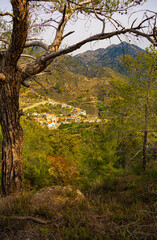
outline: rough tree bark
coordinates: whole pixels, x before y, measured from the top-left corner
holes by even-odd
[[[21,114],[19,110],[19,99],[20,81],[18,80],[19,76],[16,76],[15,70],[13,68],[7,76],[7,81],[1,81],[0,94],[0,122],[2,129],[3,138],[2,149],[2,190],[4,194],[9,194],[16,191],[20,190],[22,186],[22,153],[23,137],[23,133],[22,128],[20,124],[20,116]]]
[[[22,52],[25,45],[27,35],[28,23],[28,0],[11,0],[12,5],[13,9],[13,28],[9,46],[7,50],[1,54],[0,59],[0,118],[0,122],[2,130],[3,137],[2,150],[2,190],[3,194],[7,195],[20,190],[22,186],[22,156],[23,134],[22,128],[20,124],[20,116],[21,114],[19,110],[19,93],[21,85],[21,75],[17,68],[17,63],[20,57]]]

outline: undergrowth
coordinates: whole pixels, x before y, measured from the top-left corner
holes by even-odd
[[[39,240],[49,240],[53,239],[62,240],[104,240],[102,239],[113,240],[140,239],[155,240],[157,228],[156,225],[156,207],[157,193],[155,178],[145,174],[145,176],[130,175],[121,177],[106,177],[103,182],[92,187],[86,191],[78,193],[76,188],[68,186],[67,187],[55,186],[42,189],[36,193],[32,192],[24,192],[18,195],[0,199],[0,240],[14,239],[18,240],[22,239]],[[36,219],[44,220],[44,223],[39,223],[27,218],[29,216]],[[23,216],[23,219],[18,219],[19,216]]]

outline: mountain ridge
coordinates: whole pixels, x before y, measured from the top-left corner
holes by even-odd
[[[117,61],[121,56],[123,52],[121,43],[120,45],[112,45],[107,48],[102,50],[102,48],[95,50],[96,51],[89,50],[85,53],[79,54],[79,57],[82,56],[81,60],[77,58],[77,56],[73,57],[69,55],[62,56],[54,60],[52,64],[47,69],[49,73],[41,76],[36,77],[35,81],[29,83],[35,91],[37,93],[35,97],[37,100],[37,94],[39,94],[40,96],[49,97],[57,101],[65,102],[75,107],[79,107],[86,110],[88,114],[99,115],[99,106],[103,104],[104,101],[109,94],[109,84],[113,76],[117,78],[127,78],[126,76],[121,74],[122,65]],[[132,53],[132,56],[136,56],[138,51],[144,51],[136,46],[124,43],[127,53]],[[26,104],[28,98],[33,98],[33,94],[27,91],[26,96],[22,95],[23,100]],[[120,71],[116,71],[113,69],[118,66]],[[104,59],[106,59],[107,66],[104,66]],[[84,58],[84,54],[86,57],[84,62],[82,59]],[[112,67],[108,67],[109,64]],[[85,63],[87,60],[88,64]],[[114,64],[116,61],[116,66]],[[37,81],[39,84],[38,86]]]
[[[130,44],[126,42],[125,42],[118,44],[119,45],[113,44],[111,45],[106,48],[100,48],[96,50],[89,50],[83,53],[75,55],[74,58],[78,61],[91,67],[99,68],[106,67],[110,68],[115,71],[123,74],[127,74],[127,73],[124,66],[122,64],[120,60],[125,54],[131,55],[134,59],[137,56],[138,52],[144,52],[146,51],[141,48],[140,48],[134,44]]]

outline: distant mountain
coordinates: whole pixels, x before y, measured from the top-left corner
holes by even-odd
[[[117,76],[122,76],[109,68],[100,68],[100,71],[96,71],[98,70],[87,66],[87,67],[81,64],[79,65],[77,60],[70,56],[63,56],[54,60],[52,64],[48,68],[49,74],[42,75],[38,76],[34,79],[35,81],[30,80],[31,89],[22,89],[20,97],[21,105],[23,108],[31,105],[36,102],[41,101],[40,97],[47,98],[51,98],[55,100],[60,102],[64,102],[71,105],[75,107],[79,107],[86,110],[88,114],[95,115],[99,115],[99,111],[98,106],[99,102],[103,102],[106,97],[109,93],[108,87],[113,75],[119,77]],[[90,74],[91,77],[86,77],[86,73]],[[90,72],[86,70],[90,68]],[[77,74],[73,72],[76,70]]]
[[[115,71],[123,74],[126,73],[125,67],[122,65],[121,60],[121,58],[125,55],[123,54],[127,54],[133,57],[134,58],[136,57],[138,52],[144,52],[144,50],[140,48],[133,44],[130,44],[126,42],[124,42],[117,45],[112,45],[104,49],[102,48],[98,49],[94,51],[86,51],[85,53],[79,54],[73,57],[79,62],[79,66],[80,65],[92,68],[101,69],[105,67],[111,68],[111,69]]]
[[[62,61],[64,61],[64,64],[69,71],[75,74],[83,75],[84,76],[88,78],[102,78],[107,77],[107,78],[111,76],[111,70],[110,68],[100,67],[96,67],[93,65],[89,65],[79,60],[78,60],[74,57],[68,56],[68,55],[63,58],[62,57]]]
[[[79,107],[86,110],[88,114],[97,115],[102,114],[103,110],[103,106],[105,102],[109,95],[109,86],[113,76],[117,77],[128,78],[120,73],[125,73],[125,70],[122,65],[119,59],[123,56],[123,50],[122,43],[118,45],[112,45],[105,49],[99,49],[95,51],[88,51],[73,57],[69,55],[62,56],[54,60],[52,64],[47,69],[49,73],[44,75],[39,76],[35,78],[35,81],[30,80],[33,91],[23,89],[21,93],[21,106],[25,107],[30,104],[34,102],[39,102],[41,96],[47,98],[49,97],[57,101],[65,102],[73,106]],[[135,57],[140,50],[140,52],[145,51],[134,45],[124,43],[124,49],[125,53]]]

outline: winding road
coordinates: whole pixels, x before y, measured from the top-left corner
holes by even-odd
[[[23,111],[25,111],[32,108],[36,107],[40,105],[43,105],[49,102],[46,100],[43,101],[38,103],[36,103],[27,107],[23,108]]]

